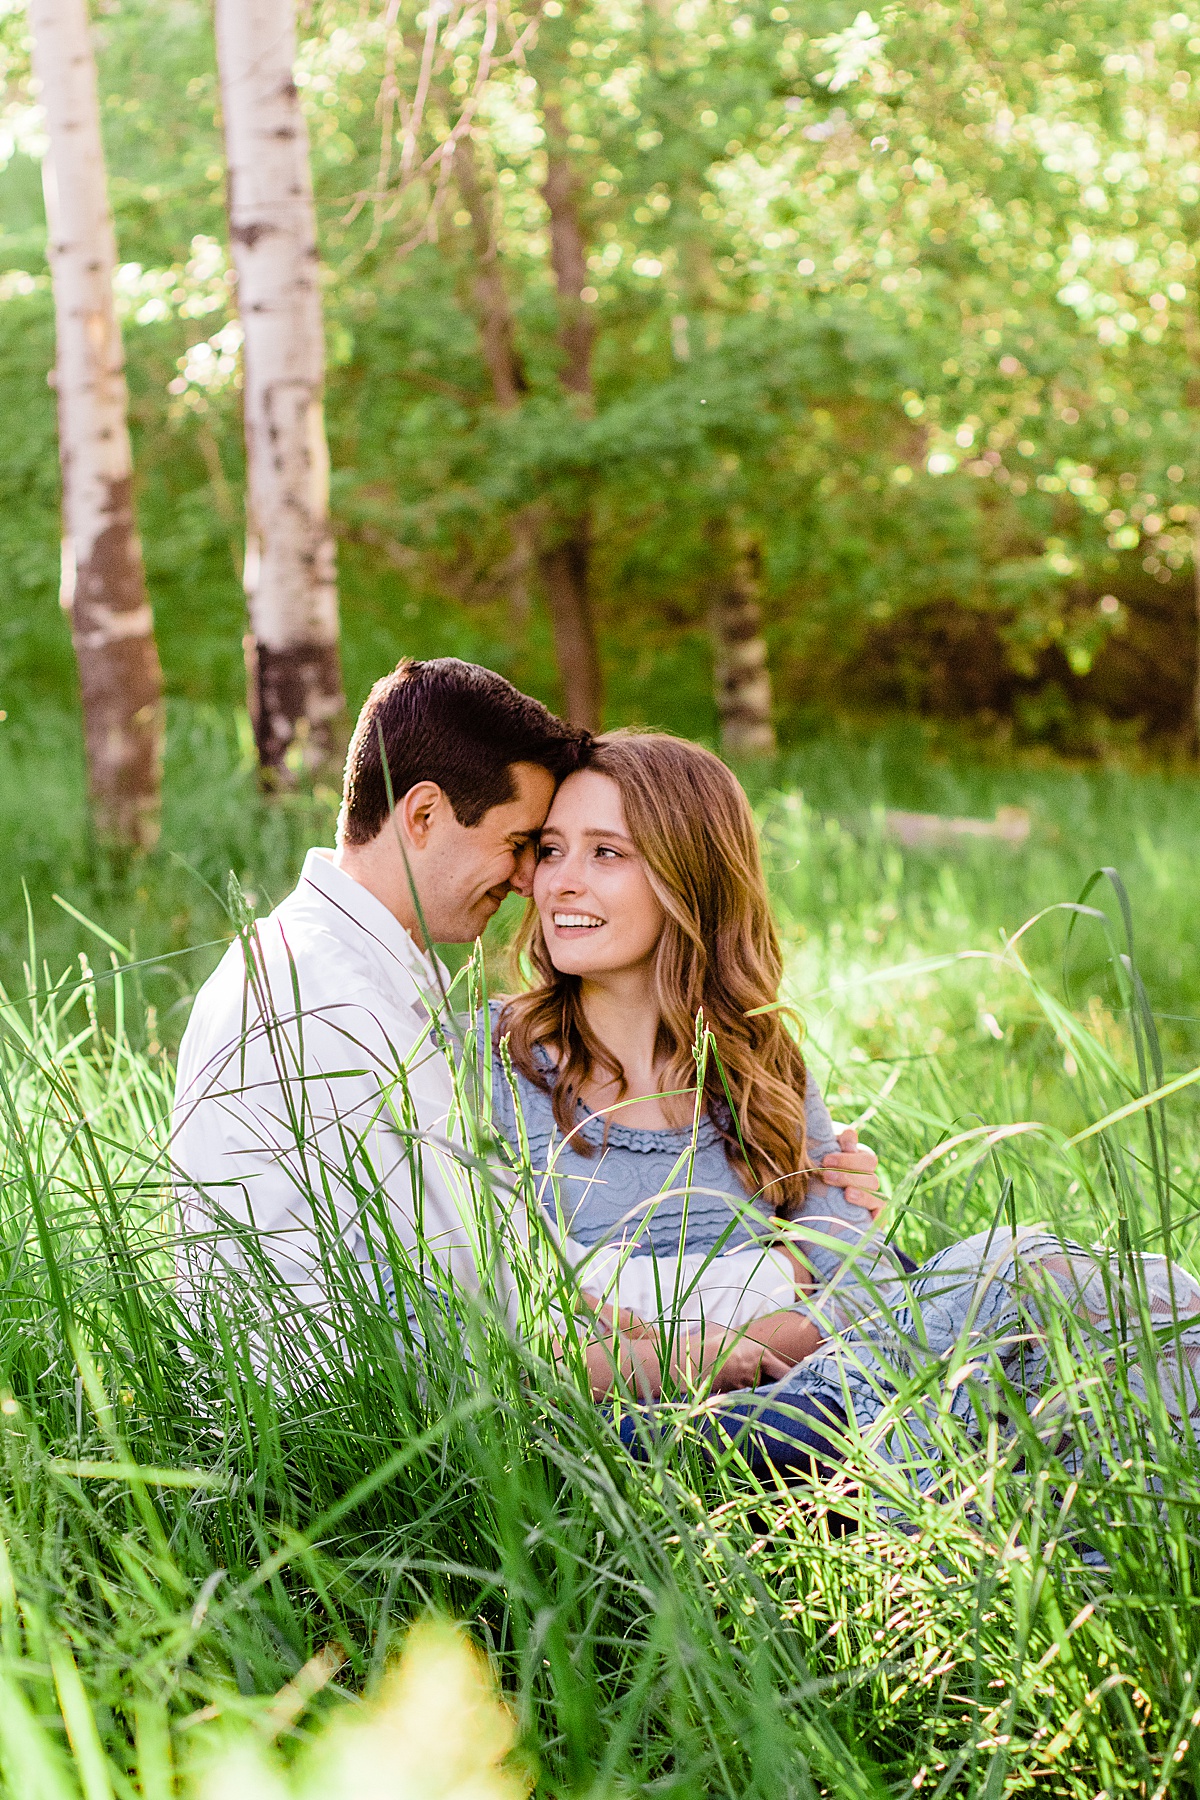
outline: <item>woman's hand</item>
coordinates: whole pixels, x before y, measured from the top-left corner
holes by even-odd
[[[857,1133],[852,1127],[847,1127],[839,1135],[840,1150],[825,1156],[821,1162],[820,1179],[828,1185],[844,1188],[846,1200],[867,1211],[873,1221],[879,1217],[886,1204],[886,1198],[879,1192],[878,1157],[872,1150],[859,1144]]]
[[[671,1378],[693,1384],[707,1379],[712,1392],[726,1392],[755,1387],[780,1378],[816,1344],[801,1347],[787,1340],[786,1331],[773,1331],[774,1320],[760,1322],[766,1343],[744,1332],[717,1329],[689,1334],[677,1341],[671,1355]],[[584,1346],[584,1358],[591,1394],[598,1401],[610,1396],[618,1380],[643,1402],[660,1397],[662,1380],[658,1353],[646,1327],[646,1337],[629,1337],[622,1333],[607,1342],[593,1339]],[[776,1335],[786,1340],[777,1344],[771,1341]],[[813,1327],[814,1340],[820,1341]]]
[[[721,1393],[756,1387],[784,1376],[792,1365],[790,1359],[768,1346],[740,1332],[713,1330],[690,1339],[680,1358],[683,1372],[693,1377],[707,1376],[712,1391]]]

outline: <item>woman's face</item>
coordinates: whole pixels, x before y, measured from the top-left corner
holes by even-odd
[[[647,964],[657,946],[665,916],[650,884],[641,859],[627,831],[619,786],[612,778],[587,769],[570,776],[559,786],[541,834],[533,891],[551,961],[558,972],[588,977],[614,973]]]

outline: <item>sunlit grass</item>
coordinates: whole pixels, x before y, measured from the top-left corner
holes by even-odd
[[[1069,1446],[1017,1409],[980,1436],[934,1408],[946,1479],[920,1500],[858,1450],[850,1478],[791,1492],[758,1488],[738,1466],[704,1466],[689,1436],[647,1468],[630,1462],[608,1419],[545,1352],[552,1324],[529,1293],[527,1345],[513,1346],[486,1310],[411,1292],[429,1352],[418,1375],[379,1292],[344,1262],[336,1275],[346,1329],[333,1356],[317,1321],[293,1317],[265,1268],[249,1285],[252,1305],[202,1329],[171,1285],[164,1149],[171,1071],[155,978],[118,974],[124,956],[40,899],[34,913],[89,944],[89,967],[29,954],[10,974],[0,1053],[0,1755],[9,1791],[60,1796],[258,1793],[267,1779],[309,1793],[312,1740],[382,1686],[411,1620],[432,1612],[459,1619],[490,1660],[515,1719],[518,1771],[546,1794],[965,1794],[1195,1791],[1192,1714],[1200,1710],[1195,1449],[1093,1352]],[[1084,1137],[1086,1128],[1192,1067],[1191,973],[1173,981],[1172,959],[1191,954],[1183,848],[1200,803],[1187,783],[1040,773],[1031,846],[913,854],[887,843],[872,799],[990,814],[997,799],[1030,799],[1020,772],[895,772],[842,769],[832,748],[814,748],[800,779],[760,798],[793,993],[807,1019],[812,1063],[839,1117],[862,1120],[892,1184],[897,1240],[917,1258],[992,1219],[1050,1219],[1118,1251],[1163,1243],[1196,1269],[1196,1087]],[[1086,902],[1105,917],[1054,911],[1017,936],[1036,911],[1077,899],[1092,867],[1116,862],[1130,887],[1145,996],[1132,984],[1118,887],[1103,880]],[[127,922],[80,879],[57,888],[129,949]],[[251,1341],[272,1313],[292,1336],[268,1374]],[[232,818],[242,795],[234,776],[212,811]],[[206,930],[231,929],[211,895]],[[292,853],[275,848],[281,890]]]

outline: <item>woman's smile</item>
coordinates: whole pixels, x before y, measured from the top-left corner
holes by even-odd
[[[591,914],[559,911],[555,911],[551,917],[555,931],[590,931],[600,928],[606,923],[604,919]]]

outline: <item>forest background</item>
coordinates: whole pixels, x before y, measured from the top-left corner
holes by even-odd
[[[1109,3],[924,7],[870,15],[832,4],[545,5],[527,51],[497,62],[481,94],[471,142],[515,327],[521,404],[499,408],[480,339],[478,230],[457,184],[380,182],[380,154],[421,62],[422,22],[366,0],[331,0],[307,8],[297,77],[309,122],[321,236],[329,353],[328,415],[349,701],[403,651],[472,655],[553,700],[558,692],[538,583],[514,542],[513,521],[533,493],[591,512],[592,589],[612,720],[642,717],[699,736],[714,734],[706,613],[734,519],[760,555],[778,725],[786,742],[819,715],[896,709],[963,717],[1076,752],[1138,738],[1176,743],[1190,734],[1196,671],[1192,555],[1199,489],[1200,330],[1195,260],[1200,184],[1193,76],[1200,61],[1200,15]],[[133,410],[137,505],[169,694],[226,706],[242,694],[240,338],[226,252],[225,189],[211,20],[197,0],[124,0],[97,8],[97,46]],[[3,21],[4,112],[0,136],[0,555],[6,575],[0,694],[14,719],[33,704],[74,710],[71,649],[58,608],[58,500],[51,305],[24,13],[9,6]],[[587,409],[563,388],[544,186],[547,93],[557,113],[590,275],[582,312],[593,335]],[[477,74],[486,13],[467,8],[435,74],[417,160],[450,128]]]
[[[1095,758],[1139,744],[1173,759],[1193,752],[1197,677],[1194,542],[1200,513],[1200,307],[1194,247],[1200,225],[1200,141],[1193,97],[1200,15],[1108,1],[889,8],[688,0],[676,7],[549,1],[536,12],[450,2],[420,14],[369,0],[327,0],[302,10],[296,76],[312,142],[327,340],[326,403],[349,707],[400,654],[461,654],[492,665],[556,705],[565,693],[530,519],[549,510],[581,557],[603,662],[594,699],[608,724],[637,720],[716,740],[711,622],[722,602],[761,602],[780,744],[905,713],[985,739]],[[287,871],[312,815],[234,818],[253,765],[243,707],[241,333],[227,247],[226,178],[211,16],[199,0],[105,0],[93,13],[133,426],[136,506],[169,702],[168,811],[206,806],[201,873],[220,883],[229,864]],[[87,859],[75,664],[59,595],[59,490],[52,307],[38,160],[44,148],[23,10],[0,12],[4,97],[0,138],[0,555],[7,589],[0,625],[0,700],[10,884],[28,878],[39,904]],[[554,195],[585,285],[566,307]],[[194,877],[186,899],[158,948],[197,941]]]
[[[312,146],[328,366],[326,397],[347,710],[402,653],[476,656],[556,704],[721,742],[721,655],[739,643],[780,754],[744,759],[809,1067],[833,1106],[878,1148],[900,1243],[917,1258],[1000,1221],[1047,1219],[1084,1243],[1170,1249],[1181,1268],[1200,1269],[1200,979],[1191,909],[1197,835],[1195,549],[1200,510],[1200,138],[1195,115],[1200,15],[1128,1],[887,6],[788,4],[335,0],[302,8],[296,82]],[[244,346],[229,252],[255,234],[230,209],[212,16],[203,0],[99,0],[90,6],[132,406],[134,495],[168,697],[161,841],[115,856],[89,821],[77,664],[95,680],[94,594],[61,609],[56,346],[39,165],[45,146],[24,12],[0,0],[0,853],[0,1789],[55,1800],[337,1793],[328,1763],[303,1765],[309,1731],[375,1688],[410,1618],[433,1607],[469,1624],[511,1700],[522,1761],[476,1792],[614,1795],[1194,1796],[1200,1786],[1195,1446],[1090,1336],[1058,1373],[1072,1409],[976,1436],[938,1414],[946,1481],[913,1507],[865,1456],[809,1503],[681,1456],[647,1479],[544,1344],[560,1327],[536,1307],[529,1341],[462,1339],[428,1314],[421,1361],[401,1354],[391,1305],[347,1281],[343,1355],[291,1333],[293,1297],[266,1275],[246,1337],[195,1329],[168,1268],[170,1056],[197,988],[234,929],[288,891],[307,845],[330,839],[337,801],[332,771],[260,769],[243,659]],[[460,1750],[439,1680],[344,1790],[395,1794],[424,1735]],[[985,819],[1013,805],[1029,833],[898,839],[888,806]],[[296,1380],[256,1357],[263,1319],[288,1317]],[[562,618],[595,622],[601,657],[564,655]],[[87,14],[38,36],[78,68]],[[150,639],[139,587],[109,640]],[[969,1369],[926,1371],[939,1404]],[[269,8],[216,0],[219,26]],[[205,1759],[229,1746],[242,1760],[210,1781]],[[831,1530],[859,1488],[862,1530]],[[491,1773],[514,1725],[487,1731]],[[30,0],[43,23],[67,0]]]

